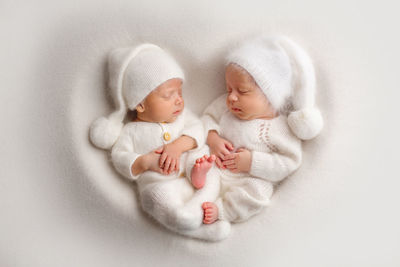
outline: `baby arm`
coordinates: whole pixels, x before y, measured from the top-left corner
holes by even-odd
[[[301,140],[294,136],[291,132],[286,123],[279,123],[279,120],[270,130],[269,141],[265,140],[257,145],[265,147],[264,151],[256,150],[239,150],[232,155],[226,156],[224,162],[226,165],[230,165],[229,169],[240,172],[240,171],[247,172],[251,175],[272,182],[279,182],[296,170],[301,165],[302,153]]]
[[[219,135],[216,130],[211,130],[208,132],[207,141],[208,146],[209,144],[210,150],[210,154],[212,155],[216,155],[216,163],[217,167],[225,169],[226,168],[222,162],[223,161],[225,156],[231,155],[231,152],[234,148],[232,144],[227,140],[219,136]]]
[[[156,151],[156,152],[161,154],[159,165],[163,170],[164,174],[170,174],[171,172],[179,170],[180,162],[180,158],[181,154],[185,152],[201,146],[204,144],[204,132],[202,124],[199,118],[188,109],[184,109],[183,114],[182,112],[184,126],[181,133],[182,135],[171,143],[165,145],[161,148]]]
[[[155,152],[156,151],[153,151],[146,154],[139,156],[134,162],[131,166],[131,173],[135,176],[136,176],[148,170],[156,172],[163,174],[163,170],[159,167],[160,154]]]
[[[234,148],[232,144],[227,140],[223,138],[219,135],[219,123],[222,116],[227,111],[226,102],[227,95],[223,94],[210,104],[205,110],[202,119],[204,126],[207,138],[206,142],[210,148],[210,154],[216,155],[216,163],[217,167],[221,168],[225,168],[222,162],[224,156],[231,154]]]
[[[135,152],[132,138],[129,127],[125,127],[122,131],[121,135],[116,143],[113,147],[111,154],[112,161],[117,171],[127,178],[131,180],[136,180],[140,174],[145,171],[150,170],[162,173],[162,170],[158,166],[158,162],[160,155],[154,152],[151,152],[143,155]]]
[[[247,172],[254,176],[273,182],[278,182],[283,179],[300,166],[301,154],[297,153],[288,153],[284,154],[273,152],[271,153],[255,151],[251,151],[241,148],[236,153],[230,154],[224,157],[223,164],[226,168],[235,173],[242,172]]]
[[[299,167],[301,162],[301,147],[297,148],[297,149],[267,153],[268,152],[252,151],[251,167],[249,173],[254,176],[267,180],[271,182],[279,182],[285,178]]]
[[[192,149],[198,147],[195,139],[189,136],[183,135],[171,143],[165,145],[161,148],[155,151],[155,153],[160,154],[158,167],[162,169],[162,174],[169,174],[175,171],[179,170],[180,162],[180,158],[181,154]]]

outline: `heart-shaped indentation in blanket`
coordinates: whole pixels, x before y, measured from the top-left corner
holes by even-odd
[[[184,87],[185,105],[198,114],[214,99],[224,92],[224,56],[227,49],[243,39],[256,33],[272,33],[282,31],[297,39],[304,40],[301,44],[308,48],[316,47],[311,45],[317,38],[300,27],[290,26],[282,24],[281,28],[261,26],[254,22],[244,26],[239,24],[232,29],[232,21],[222,22],[212,27],[200,21],[195,21],[188,25],[172,22],[167,26],[148,21],[128,28],[125,23],[121,29],[121,24],[98,21],[97,25],[102,27],[102,31],[92,31],[93,27],[89,25],[62,29],[49,40],[51,59],[47,67],[58,66],[54,78],[47,86],[55,88],[49,105],[60,115],[55,123],[54,133],[61,142],[65,150],[60,156],[60,161],[68,162],[67,166],[72,166],[75,180],[68,183],[69,197],[77,194],[77,206],[82,199],[96,202],[105,208],[98,212],[110,212],[124,221],[133,229],[142,229],[141,233],[154,234],[155,238],[166,235],[171,237],[175,236],[157,226],[140,211],[135,185],[123,179],[113,168],[108,153],[96,148],[89,142],[88,131],[91,122],[100,116],[109,114],[115,108],[108,97],[106,83],[107,79],[106,60],[107,53],[114,47],[130,46],[144,42],[154,43],[170,51],[185,70],[186,80]],[[284,183],[281,187],[286,187],[278,198],[285,200],[287,205],[291,205],[300,199],[303,193],[296,194],[295,187],[303,182],[312,170],[310,162],[317,164],[323,150],[323,144],[329,134],[325,133],[322,137],[304,145],[305,153],[304,167],[295,174],[296,178]],[[328,100],[330,92],[321,57],[315,60],[319,86],[325,90],[322,94],[318,92],[318,102],[324,115],[329,114],[333,107]],[[250,229],[270,222],[277,209],[266,211],[248,222],[251,227],[244,224],[237,225],[236,238],[245,240],[247,234],[254,235]],[[171,239],[178,246],[188,248],[187,241],[197,245],[197,241],[180,237]],[[309,50],[312,57],[321,55],[318,50]],[[320,47],[325,45],[322,39]]]

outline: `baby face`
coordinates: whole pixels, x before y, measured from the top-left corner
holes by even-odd
[[[184,101],[182,97],[182,79],[175,78],[166,81],[150,93],[142,103],[137,106],[138,118],[143,121],[152,122],[167,122],[167,123],[175,121],[177,117],[181,114],[184,108]]]
[[[228,94],[226,101],[227,106],[231,113],[241,120],[266,119],[271,119],[277,116],[277,113],[269,102],[266,96],[258,86],[253,78],[246,70],[235,64],[228,64],[225,74],[226,86]]]

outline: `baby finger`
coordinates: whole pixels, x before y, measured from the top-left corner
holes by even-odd
[[[222,164],[226,166],[229,165],[233,164],[236,162],[233,160],[225,160],[221,163],[224,163]]]
[[[174,158],[171,163],[170,167],[168,171],[169,174],[175,171],[176,165],[176,161]]]
[[[220,158],[218,156],[215,161],[218,168],[220,168],[224,169],[225,168],[222,163]]]
[[[168,156],[165,162],[164,169],[164,171],[167,175],[171,162],[171,157]]]
[[[163,167],[168,156],[166,153],[163,153],[160,158],[159,164],[160,162],[160,168],[164,168]]]
[[[236,164],[233,164],[229,165],[224,165],[226,168],[230,170],[238,168],[237,167],[237,165]]]

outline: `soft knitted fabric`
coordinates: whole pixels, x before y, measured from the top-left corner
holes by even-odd
[[[235,63],[243,68],[250,73],[258,85],[267,97],[274,108],[278,110],[283,106],[286,100],[290,96],[292,89],[291,84],[292,72],[292,68],[290,64],[290,59],[285,51],[277,42],[277,40],[270,38],[258,38],[254,40],[247,41],[229,53],[226,59],[226,64]]]
[[[214,174],[207,181],[203,189],[194,192],[194,189],[185,177],[190,175],[195,159],[205,155],[203,128],[200,120],[188,109],[184,109],[183,113],[172,123],[131,122],[125,125],[119,138],[113,147],[111,155],[113,164],[118,172],[128,179],[137,181],[140,200],[143,210],[167,228],[181,234],[197,238],[215,241],[226,238],[230,230],[229,224],[223,223],[208,227],[202,225],[202,215],[201,204],[206,201],[214,201],[219,193],[219,178]],[[180,164],[180,172],[165,175],[150,171],[135,176],[131,172],[131,166],[139,156],[151,152],[164,145],[172,142],[184,134],[195,139],[199,148],[182,154]],[[165,133],[169,133],[171,138],[168,142],[163,138]]]
[[[173,123],[168,123],[134,122],[127,123],[124,127],[118,140],[113,147],[111,154],[113,163],[118,172],[130,180],[137,180],[139,176],[132,175],[131,171],[131,167],[134,161],[141,155],[145,154],[173,141],[183,135],[189,136],[195,139],[199,149],[204,143],[203,127],[199,119],[188,109],[186,107]],[[164,134],[169,132],[170,138],[168,141],[164,139]],[[180,170],[185,171],[186,167]]]
[[[216,130],[220,136],[230,141],[236,149],[243,147],[251,151],[252,155],[251,169],[249,173],[241,173],[235,174],[227,170],[221,170],[221,190],[220,197],[216,203],[219,209],[219,219],[234,222],[243,221],[256,214],[261,211],[263,207],[267,206],[273,191],[274,184],[284,179],[298,168],[301,162],[302,154],[301,140],[294,135],[288,125],[286,116],[282,115],[270,120],[259,119],[251,120],[241,120],[237,118],[230,112],[226,106],[226,100],[227,96],[225,93],[207,107],[202,118],[207,134],[209,130]]]
[[[315,71],[311,60],[305,51],[294,42],[285,36],[262,36],[252,40],[246,41],[238,47],[231,51],[226,58],[226,64],[234,63],[242,67],[250,74],[267,97],[274,108],[278,111],[285,109],[289,101],[293,109],[288,118],[289,125],[298,138],[305,140],[311,139],[318,135],[322,129],[323,125],[323,119],[318,109],[314,106],[315,100]]]
[[[125,74],[123,80],[122,92],[128,108],[132,110],[152,91],[164,82],[173,78],[177,78],[184,79],[183,71],[174,59],[168,54],[159,48],[149,49],[148,48],[142,50],[138,55],[131,59],[125,71]],[[134,88],[134,90],[130,90],[130,88]]]
[[[90,130],[90,138],[93,144],[100,148],[106,149],[110,149],[117,139],[123,126],[122,122],[127,112],[127,109],[134,110],[137,105],[150,93],[160,85],[169,79],[176,78],[184,79],[184,75],[182,70],[176,61],[167,53],[158,46],[151,44],[143,44],[136,47],[120,48],[113,50],[110,54],[108,59],[109,81],[109,88],[116,107],[116,111],[109,115],[108,118],[104,117],[99,118],[92,123]]]

